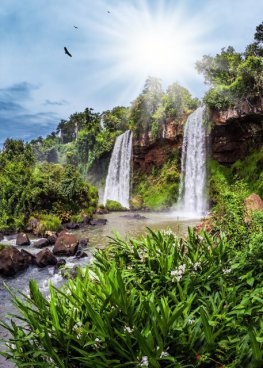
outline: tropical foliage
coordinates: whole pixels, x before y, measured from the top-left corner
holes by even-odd
[[[95,211],[97,202],[97,190],[82,180],[79,172],[71,165],[64,166],[44,162],[36,164],[32,150],[30,145],[22,142],[8,139],[5,143],[0,156],[0,230],[18,230],[24,228],[30,216],[44,214],[50,214],[57,215],[61,221],[69,219],[71,215],[78,213],[82,210],[91,214]]]
[[[211,88],[207,93],[204,99],[205,103],[214,110],[225,110],[231,107],[239,107],[244,102],[252,109],[261,105],[261,101],[263,97],[263,22],[256,29],[253,43],[247,46],[246,50],[242,53],[237,52],[230,46],[226,49],[222,49],[221,53],[214,57],[205,55],[202,60],[197,62],[197,71],[203,74],[205,78],[205,82],[209,84]]]
[[[69,367],[221,367],[261,367],[263,362],[262,289],[262,261],[263,243],[248,242],[245,246],[240,245],[238,249],[229,242],[226,235],[222,233],[213,237],[204,232],[199,235],[190,229],[187,240],[180,239],[171,232],[152,232],[144,239],[125,242],[117,238],[111,241],[111,247],[106,251],[98,251],[92,264],[85,270],[81,271],[75,280],[69,280],[60,290],[50,285],[50,299],[46,299],[40,292],[36,283],[31,280],[30,287],[30,295],[12,296],[20,314],[12,318],[11,324],[2,323],[12,336],[3,355],[16,363],[18,367],[30,366]]]

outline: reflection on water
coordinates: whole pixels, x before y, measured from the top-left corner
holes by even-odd
[[[106,218],[108,221],[106,225],[101,225],[80,229],[74,232],[78,238],[89,237],[89,245],[88,250],[94,250],[95,247],[104,248],[109,242],[109,237],[114,236],[114,232],[118,232],[122,238],[129,237],[138,237],[147,233],[147,226],[154,230],[171,230],[179,235],[183,235],[187,233],[188,226],[193,226],[197,224],[198,220],[177,220],[170,215],[165,213],[142,213],[141,216],[145,216],[147,219],[139,219],[123,217],[128,215],[133,216],[131,212],[126,213],[120,212],[113,213],[101,216],[98,218]],[[54,273],[54,267],[47,267],[43,269],[34,267],[30,267],[28,270],[14,278],[3,280],[0,276],[0,318],[4,318],[7,314],[16,312],[10,301],[10,297],[3,285],[4,280],[10,288],[19,290],[26,294],[28,293],[28,281],[33,278],[38,282],[40,289],[44,294],[48,294],[48,288],[50,280],[55,285],[60,285],[63,281],[61,275]],[[84,265],[88,263],[90,258],[84,258],[80,261],[73,258],[75,257],[69,257],[67,260],[67,266],[72,267],[78,263]],[[0,367],[8,368],[15,367],[11,363],[7,363],[0,355]],[[0,339],[6,337],[6,333],[0,326]],[[24,248],[33,253],[40,251],[29,246]],[[7,242],[11,245],[15,245],[15,240]],[[17,247],[20,249],[23,247]]]

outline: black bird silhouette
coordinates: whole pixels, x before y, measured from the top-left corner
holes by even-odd
[[[65,46],[64,49],[65,54],[66,54],[71,57],[73,56],[69,53],[69,52]]]
[[[109,10],[106,12],[110,14],[111,13]]]
[[[78,29],[78,27],[74,25],[74,28],[77,29]]]

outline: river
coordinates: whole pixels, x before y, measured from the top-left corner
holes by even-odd
[[[140,215],[145,217],[145,219],[128,218],[125,216],[134,216],[131,212],[113,212],[109,214],[98,217],[108,219],[106,225],[98,225],[93,227],[89,226],[75,231],[74,232],[78,238],[89,238],[88,248],[86,250],[89,256],[81,260],[77,260],[72,257],[67,258],[67,266],[72,267],[79,264],[84,265],[88,263],[95,248],[105,248],[109,241],[109,237],[113,237],[115,232],[118,232],[122,238],[129,237],[139,237],[147,233],[147,227],[156,230],[171,230],[179,235],[185,235],[189,226],[194,226],[200,221],[194,220],[174,218],[171,214],[165,213],[141,213]],[[5,320],[8,313],[16,312],[10,300],[10,296],[3,285],[3,281],[10,287],[21,291],[28,294],[28,281],[33,278],[37,281],[42,292],[48,295],[48,286],[50,281],[57,286],[65,282],[59,273],[54,273],[54,267],[47,267],[42,269],[34,267],[30,267],[24,272],[13,278],[6,279],[0,278],[0,318]],[[0,355],[0,367],[7,368],[15,367],[14,365],[6,361]],[[34,254],[40,250],[29,246],[23,247]],[[8,335],[0,326],[0,340]],[[0,242],[6,244],[15,245],[15,240],[7,240]]]

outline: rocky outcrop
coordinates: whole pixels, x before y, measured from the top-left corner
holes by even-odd
[[[133,169],[135,172],[142,171],[140,172],[150,173],[154,167],[160,168],[171,157],[180,158],[181,151],[183,140],[183,132],[184,126],[183,122],[186,120],[186,116],[180,123],[176,123],[175,121],[167,120],[163,128],[162,137],[154,141],[150,133],[147,137],[144,136],[140,139],[134,140],[133,145]]]
[[[29,239],[27,234],[23,233],[19,233],[17,236],[16,241],[16,245],[21,246],[26,246],[30,245],[30,239]]]
[[[232,109],[222,112],[214,111],[212,113],[211,148],[211,152],[212,158],[222,164],[229,165],[240,159],[243,159],[252,151],[262,147],[263,141],[263,111],[262,100],[257,106],[252,108],[246,101],[236,109]]]

